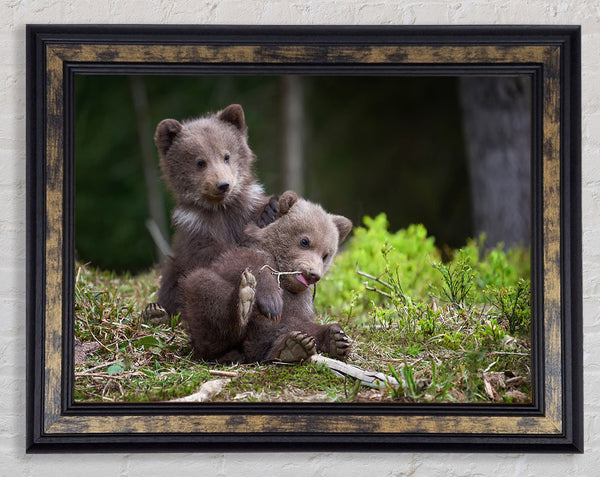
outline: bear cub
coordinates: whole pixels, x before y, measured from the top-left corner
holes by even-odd
[[[233,104],[216,113],[182,123],[174,119],[165,119],[158,124],[154,138],[159,154],[162,173],[176,201],[176,205],[172,213],[172,220],[175,230],[172,243],[173,256],[166,259],[163,264],[157,304],[151,303],[144,312],[145,319],[162,318],[167,314],[173,315],[182,312],[180,280],[195,267],[205,267],[216,257],[231,247],[246,242],[245,228],[250,221],[261,227],[271,222],[276,214],[277,199],[268,199],[251,169],[256,157],[248,146],[247,131],[243,110],[240,105]]]
[[[253,362],[271,360],[291,362],[303,360],[318,351],[343,360],[347,358],[350,348],[349,339],[338,324],[322,325],[316,322],[311,289],[330,267],[339,246],[353,228],[350,220],[342,216],[327,213],[321,206],[299,198],[289,190],[281,196],[275,221],[261,229],[252,223],[245,229],[253,241],[250,247],[233,248],[221,255],[207,268],[199,268],[191,272],[183,281],[184,305],[183,316],[191,336],[191,343],[197,358],[225,362]]]

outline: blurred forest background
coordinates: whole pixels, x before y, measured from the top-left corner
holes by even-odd
[[[147,225],[148,218],[169,238],[169,213],[174,203],[160,179],[157,153],[152,140],[156,125],[164,118],[186,119],[217,111],[234,102],[244,106],[251,147],[257,156],[256,173],[268,193],[276,195],[289,188],[321,204],[329,211],[345,215],[360,226],[363,216],[386,212],[392,231],[416,223],[423,223],[441,249],[464,246],[466,239],[486,232],[489,247],[497,243],[529,245],[530,227],[531,87],[526,77],[483,78],[372,76],[110,76],[80,75],[75,80],[76,226],[76,258],[104,269],[138,272],[154,265],[161,259]]]

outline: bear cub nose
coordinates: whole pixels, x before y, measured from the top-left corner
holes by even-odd
[[[321,277],[321,275],[317,272],[313,271],[309,271],[306,275],[307,281],[311,284],[313,284],[319,281]]]
[[[230,184],[228,181],[224,180],[217,182],[216,186],[219,191],[219,192],[224,193],[228,192],[229,188],[230,188]]]

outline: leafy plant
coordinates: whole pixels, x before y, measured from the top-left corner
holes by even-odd
[[[440,252],[436,249],[433,237],[428,237],[424,225],[411,225],[407,228],[392,232],[388,231],[389,225],[386,215],[382,213],[373,218],[367,216],[363,219],[364,227],[356,227],[351,237],[340,254],[336,257],[333,267],[319,284],[315,306],[321,313],[327,310],[334,315],[340,315],[348,310],[348,304],[352,302],[352,314],[359,320],[366,321],[367,312],[372,307],[372,303],[379,304],[386,300],[383,296],[375,296],[365,290],[365,278],[356,273],[357,269],[374,276],[381,274],[386,268],[386,264],[393,264],[394,272],[401,278],[403,291],[408,295],[421,298],[428,297],[429,284],[439,282],[435,272],[428,264],[440,259]]]
[[[356,399],[361,387],[361,383],[359,379],[347,378],[349,379],[344,380],[344,392],[347,400],[352,401]],[[348,384],[352,384],[348,390],[347,388]]]
[[[427,393],[432,401],[441,402],[439,401],[450,400],[449,393],[453,386],[453,380],[446,373],[444,378],[441,377],[442,373],[438,373],[438,369],[434,360],[431,363],[431,383],[427,390]]]
[[[476,304],[487,301],[486,290],[490,288],[499,288],[514,285],[522,278],[530,277],[530,269],[529,250],[523,247],[515,247],[506,251],[503,245],[499,244],[490,250],[485,247],[485,236],[483,233],[478,240],[469,240],[465,246],[457,253],[463,258],[469,257],[474,277],[473,300]]]
[[[501,341],[504,338],[505,334],[504,330],[500,326],[495,318],[490,318],[486,323],[482,325],[482,335],[485,340],[492,343]]]
[[[431,336],[435,334],[437,329],[437,320],[432,316],[426,316],[419,321],[419,326],[424,336]]]
[[[432,266],[440,272],[443,278],[443,285],[441,288],[442,293],[450,303],[459,306],[466,306],[469,294],[473,286],[473,280],[475,276],[471,264],[471,260],[469,256],[461,253],[457,263],[445,264],[441,263],[437,265]]]
[[[386,243],[382,244],[380,250],[383,266],[370,274],[358,269],[358,274],[367,279],[363,291],[372,297],[370,316],[372,325],[367,329],[358,327],[357,331],[365,341],[372,340],[377,343],[380,359],[406,361],[400,371],[393,371],[389,365],[387,370],[404,383],[404,387],[389,390],[391,398],[424,401],[441,399],[449,401],[479,401],[489,399],[482,377],[484,371],[493,366],[502,366],[529,375],[527,347],[513,353],[504,351],[506,333],[520,324],[525,327],[530,320],[529,305],[523,298],[529,295],[527,278],[518,275],[529,269],[516,261],[516,257],[527,259],[526,253],[505,252],[501,245],[490,251],[483,250],[483,236],[479,242],[472,241],[464,248],[452,253],[448,262],[427,263],[427,268],[435,274],[428,286],[429,294],[421,297],[410,294],[399,264],[394,261],[393,248]],[[428,376],[434,386],[422,387],[424,376]],[[420,377],[418,383],[414,379],[418,371]],[[436,296],[443,305],[436,303]]]
[[[500,288],[495,288],[489,287],[487,291],[491,302],[498,312],[500,319],[504,321],[508,324],[509,331],[512,335],[518,333],[522,335],[528,335],[531,327],[530,282],[526,279],[520,279],[515,286],[511,286]]]

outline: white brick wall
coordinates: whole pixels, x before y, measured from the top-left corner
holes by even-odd
[[[597,475],[600,464],[600,313],[600,77],[600,3],[596,0],[405,0],[189,0],[185,1],[51,0],[4,0],[0,6],[0,313],[2,325],[0,336],[0,476],[85,476],[210,475],[300,475],[307,476],[366,475],[399,476],[542,475],[546,476]],[[337,24],[581,24],[583,28],[582,50],[583,64],[583,231],[585,367],[585,455],[421,454],[302,453],[296,454],[202,454],[24,455],[25,347],[25,192],[25,23],[114,23]]]

